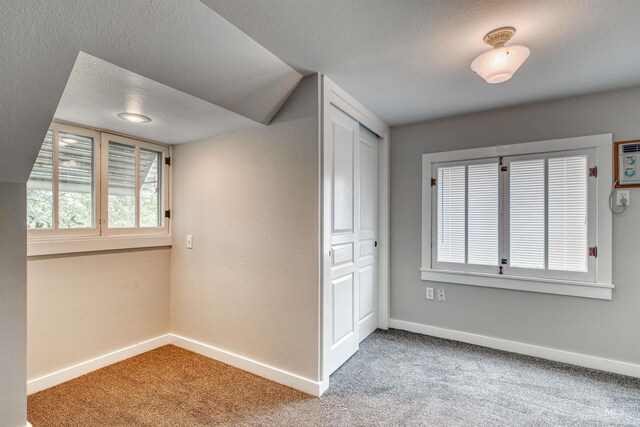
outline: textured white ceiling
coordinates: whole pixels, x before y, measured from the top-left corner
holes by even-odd
[[[265,126],[257,122],[196,97],[169,87],[89,55],[81,52],[75,64],[55,114],[56,119],[87,125],[96,128],[109,130],[160,142],[171,144],[183,143],[248,128]],[[153,119],[150,123],[137,124],[121,120],[115,115],[127,111],[146,115]]]
[[[367,0],[324,1],[320,0],[204,0],[202,1],[286,62],[302,72],[317,71],[325,74],[392,126],[433,118],[636,85],[640,84],[640,0],[484,0],[393,1]],[[529,46],[532,55],[511,81],[491,86],[470,71],[470,62],[480,53],[490,48],[481,40],[487,32],[500,26],[514,26],[518,30],[512,42]]]
[[[79,52],[83,52],[180,91],[262,123],[268,123],[277,110],[301,79],[301,75],[234,26],[197,0],[118,0],[98,1],[76,0],[54,1],[28,1],[0,0],[0,182],[25,182],[55,111]]]

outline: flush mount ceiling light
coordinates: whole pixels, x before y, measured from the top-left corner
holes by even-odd
[[[529,56],[530,50],[525,46],[519,45],[505,46],[515,33],[515,28],[511,27],[502,27],[494,30],[485,35],[484,42],[492,46],[492,50],[483,53],[476,57],[471,64],[471,69],[488,83],[492,84],[501,83],[509,80]]]
[[[135,123],[147,123],[151,122],[151,118],[147,117],[147,116],[135,113],[123,112],[122,112],[117,114],[117,115],[120,119]]]

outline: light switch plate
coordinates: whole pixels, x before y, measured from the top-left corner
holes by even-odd
[[[193,247],[193,239],[192,235],[187,235],[186,238],[186,246],[188,249],[192,249]]]
[[[427,287],[426,290],[426,299],[430,300],[434,300],[434,288],[430,287]]]

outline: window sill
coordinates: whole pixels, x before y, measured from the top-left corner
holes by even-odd
[[[168,246],[172,246],[172,238],[171,234],[164,234],[160,235],[113,236],[68,237],[48,238],[30,238],[27,242],[27,257],[49,255],[90,252],[114,250],[157,247]]]
[[[476,273],[444,270],[422,269],[421,270],[421,280],[430,281],[514,290],[552,294],[574,296],[597,299],[611,300],[614,285],[597,283],[537,278],[511,276],[507,277],[495,274]]]

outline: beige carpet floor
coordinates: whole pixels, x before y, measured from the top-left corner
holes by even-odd
[[[309,395],[172,345],[168,345],[101,369],[28,397],[28,419],[34,427],[65,426],[195,426],[253,424],[266,414],[291,403],[312,399]]]

